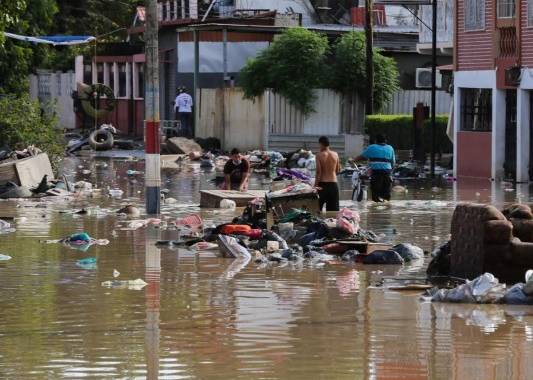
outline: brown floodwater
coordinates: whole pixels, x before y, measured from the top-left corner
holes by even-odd
[[[421,303],[417,295],[384,290],[373,285],[385,276],[404,277],[423,275],[427,263],[399,266],[363,266],[358,264],[294,265],[260,267],[252,262],[228,276],[233,260],[217,258],[214,254],[197,254],[182,249],[156,248],[153,242],[160,238],[175,238],[173,232],[142,228],[135,231],[122,229],[125,223],[111,212],[126,203],[142,204],[143,179],[125,175],[128,169],[143,170],[143,162],[114,159],[67,159],[63,168],[71,179],[87,179],[101,186],[124,189],[123,199],[75,198],[67,201],[49,198],[38,201],[0,201],[0,217],[13,218],[16,231],[0,235],[0,253],[11,255],[13,260],[0,263],[0,379],[73,379],[77,378],[144,379],[533,379],[533,307],[513,307]],[[532,200],[527,185],[511,191],[486,181],[450,184],[434,191],[424,182],[406,182],[408,193],[396,194],[389,206],[343,203],[360,211],[363,226],[380,234],[385,241],[414,243],[429,251],[448,238],[450,218],[456,201],[467,200],[497,203]],[[163,205],[163,216],[171,218],[200,210],[190,206],[199,202],[199,190],[214,187],[207,181],[215,175],[192,167],[163,171],[163,185],[179,203]],[[77,231],[86,231],[93,237],[111,240],[107,246],[91,246],[85,253],[59,244],[43,244],[43,240],[61,238]],[[101,286],[102,281],[112,280],[114,268],[121,273],[119,279],[145,279],[149,285],[142,290],[112,289]],[[223,211],[205,210],[201,212],[208,224],[230,220],[234,214]],[[77,259],[97,257],[96,269],[83,269],[75,265]],[[74,215],[63,211],[89,206],[89,215]],[[343,199],[350,198],[348,179],[344,179]],[[91,170],[91,174],[81,175],[79,165]],[[260,187],[260,178],[255,178],[251,186]]]

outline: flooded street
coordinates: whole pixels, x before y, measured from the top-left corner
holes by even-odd
[[[123,199],[81,198],[62,201],[48,197],[38,201],[0,201],[0,218],[11,219],[17,231],[0,235],[0,252],[14,257],[10,261],[0,262],[0,379],[71,379],[75,378],[152,379],[533,379],[533,307],[516,307],[422,303],[417,294],[388,291],[371,286],[384,276],[412,276],[426,273],[423,265],[379,266],[340,263],[319,268],[303,265],[259,267],[252,262],[230,279],[225,274],[233,260],[218,258],[213,253],[199,254],[182,249],[156,248],[155,240],[176,237],[173,232],[146,228],[127,230],[114,211],[126,204],[143,205],[144,184],[141,176],[127,176],[127,169],[144,171],[144,161],[103,158],[99,159],[65,159],[64,169],[71,180],[85,179],[100,186],[123,189]],[[344,202],[361,212],[361,225],[381,235],[384,241],[413,243],[428,251],[448,239],[452,212],[457,201],[474,200],[502,205],[515,200],[531,201],[529,187],[506,191],[486,180],[479,183],[462,183],[432,190],[430,185],[418,182],[406,183],[408,193],[395,194],[390,206]],[[198,211],[199,189],[215,188],[209,181],[216,174],[201,172],[198,166],[162,171],[163,186],[178,203],[162,205],[163,216],[174,217]],[[42,240],[59,239],[79,231],[86,231],[94,238],[111,240],[107,246],[91,246],[85,253],[60,244],[44,244]],[[143,279],[149,284],[143,290],[109,289],[100,284],[113,278],[113,269],[120,271],[120,279]],[[232,220],[232,211],[201,210],[207,225]],[[81,269],[75,261],[96,256],[97,268]],[[344,178],[342,199],[350,198],[349,180]],[[65,211],[87,207],[88,215],[76,215]],[[260,188],[261,178],[253,178],[251,188]],[[83,176],[78,165],[92,171]]]

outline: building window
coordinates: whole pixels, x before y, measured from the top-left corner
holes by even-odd
[[[486,89],[461,89],[461,130],[466,131],[475,131],[486,132],[492,130],[492,90]]]
[[[472,30],[481,30],[485,28],[485,0],[464,0],[465,26],[465,30],[469,31]]]
[[[115,89],[114,85],[115,79],[115,74],[114,65],[113,63],[109,63],[108,65],[108,69],[109,75],[108,73],[109,81],[108,85],[114,93]]]
[[[127,82],[126,67],[126,63],[118,63],[118,97],[126,97],[127,95]]]
[[[96,64],[97,76],[97,83],[103,84],[104,82],[104,64],[102,63],[98,63]]]
[[[515,0],[498,0],[497,5],[497,14],[498,18],[515,18],[516,6]],[[527,1],[530,2],[529,0]]]
[[[142,63],[136,63],[137,67],[137,92],[136,97],[139,98],[144,98],[144,64]]]
[[[527,16],[528,26],[533,26],[533,0],[528,0],[527,3]]]
[[[92,65],[90,64],[84,64],[83,79],[85,84],[92,84]]]

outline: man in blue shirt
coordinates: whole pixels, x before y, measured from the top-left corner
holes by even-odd
[[[356,161],[363,160],[368,160],[371,171],[371,186],[372,200],[378,202],[389,201],[391,197],[392,180],[391,175],[392,170],[395,164],[395,153],[393,148],[386,143],[385,135],[379,134],[376,137],[376,143],[368,146],[361,155],[356,158]]]

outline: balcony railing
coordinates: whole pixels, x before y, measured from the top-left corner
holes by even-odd
[[[499,29],[499,57],[502,58],[514,57],[518,55],[517,46],[517,36],[515,27],[504,27]]]
[[[197,19],[199,15],[198,8],[198,0],[170,0],[168,1],[161,1],[158,3],[159,19],[162,22],[169,22],[181,19]]]

